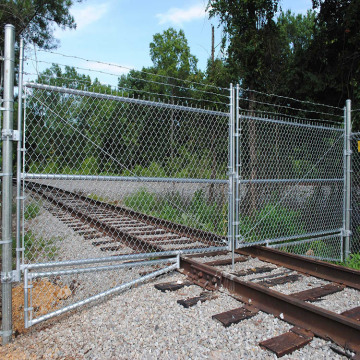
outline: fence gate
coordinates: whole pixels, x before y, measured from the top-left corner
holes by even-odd
[[[27,327],[178,267],[180,254],[228,249],[228,182],[227,178],[229,125],[229,113],[158,101],[135,99],[119,91],[106,93],[107,87],[85,87],[56,78],[48,81],[24,84],[24,156],[22,178],[24,200],[23,213],[24,220],[22,265],[25,283],[25,322]]]
[[[290,117],[278,118],[269,113],[260,116],[255,110],[245,111],[239,106],[243,95],[239,87],[227,89],[196,88],[195,84],[179,85],[141,78],[149,88],[159,87],[172,90],[158,100],[152,100],[158,93],[146,91],[147,99],[137,90],[118,87],[116,91],[69,68],[56,64],[33,79],[23,82],[23,52],[20,44],[18,125],[15,132],[11,127],[12,102],[9,85],[4,96],[5,112],[2,134],[3,148],[2,201],[2,251],[11,254],[11,172],[12,154],[9,150],[13,142],[17,143],[16,188],[16,271],[5,270],[3,261],[2,282],[3,294],[11,292],[12,274],[18,282],[23,277],[24,285],[14,287],[13,291],[25,299],[21,321],[28,327],[125,289],[178,268],[180,254],[220,251],[255,245],[264,245],[323,260],[342,260],[343,252],[358,251],[356,183],[352,195],[354,205],[352,229],[355,239],[350,243],[350,207],[351,141],[354,149],[359,134],[350,135],[350,107],[345,112],[346,128],[325,125]],[[11,313],[8,318],[3,317],[3,338],[11,338]],[[6,84],[14,83],[10,76]]]
[[[234,123],[231,147],[233,155],[231,161],[233,190],[234,218],[232,231],[237,239],[236,247],[256,245],[264,245],[290,252],[324,260],[342,260],[344,196],[344,128],[322,125],[315,125],[309,121],[301,121],[288,118],[277,118],[269,114],[258,115],[254,112],[245,112],[239,108],[240,92],[238,87],[232,90],[234,101]]]

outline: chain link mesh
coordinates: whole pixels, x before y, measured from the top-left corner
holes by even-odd
[[[27,89],[25,131],[26,155],[24,165],[26,199],[24,212],[25,224],[25,262],[56,260],[113,254],[137,252],[168,252],[178,250],[204,249],[226,246],[228,204],[227,193],[228,129],[228,115],[221,112],[128,98],[116,95],[107,95],[39,85]],[[75,253],[70,247],[78,249]]]
[[[257,243],[262,244],[283,241],[291,242],[301,237],[306,239],[323,234],[334,232],[340,233],[342,226],[343,202],[343,149],[344,143],[343,130],[338,128],[305,124],[294,121],[240,114],[238,131],[240,135],[238,173],[239,171],[238,199],[239,223],[241,246]],[[336,251],[330,250],[333,246],[331,241],[319,239],[309,247],[309,243],[300,251],[299,244],[284,246],[290,251],[305,253],[309,251],[316,252],[316,257],[331,258],[340,256],[341,248],[338,239],[333,242],[336,246]]]
[[[360,151],[359,153],[360,145],[359,146],[360,138],[360,133],[352,134],[352,183],[351,192],[352,200],[351,198],[352,206],[352,220],[351,218],[352,235],[350,251],[354,254],[360,254]]]

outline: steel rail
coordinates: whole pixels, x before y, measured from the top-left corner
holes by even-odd
[[[58,195],[61,192],[72,197],[96,206],[102,207],[106,206],[106,210],[113,211],[122,215],[128,216],[161,229],[183,236],[190,237],[193,242],[197,241],[212,246],[225,246],[225,239],[215,234],[208,232],[192,228],[148,215],[143,214],[138,212],[115,205],[106,203],[73,193],[69,191],[54,187],[52,186],[30,182],[26,184],[30,190],[34,191],[43,196],[42,192],[39,188],[48,190],[50,189],[56,191]],[[155,245],[151,245],[124,231],[122,231],[115,227],[105,224],[101,221],[91,216],[73,208],[59,200],[48,195],[46,195],[46,199],[50,201],[57,206],[60,206],[70,212],[75,216],[94,225],[99,230],[104,231],[112,237],[116,236],[120,240],[125,241],[130,245],[146,246],[150,251],[163,252],[164,250]]]
[[[255,247],[243,248],[240,250],[235,250],[238,254],[256,257],[261,260],[285,267],[303,273],[348,286],[355,289],[360,290],[360,271],[355,270],[317,260],[312,259],[297,255],[282,252],[278,250],[257,246],[253,246]]]
[[[195,279],[195,283],[205,288],[210,284],[215,284],[218,286],[222,286],[230,291],[238,300],[256,307],[260,310],[280,318],[296,326],[310,330],[317,336],[327,340],[331,340],[337,344],[358,353],[360,352],[360,322],[329,311],[305,302],[289,295],[285,295],[276,291],[255,283],[243,281],[233,275],[218,270],[213,267],[200,263],[185,257],[181,257],[180,262],[180,268],[184,269],[184,273]]]

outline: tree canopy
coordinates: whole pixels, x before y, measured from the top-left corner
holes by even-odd
[[[58,0],[54,1],[38,0],[2,0],[0,4],[0,28],[3,29],[6,24],[11,24],[15,26],[17,38],[21,34],[26,41],[30,41],[41,48],[48,49],[53,48],[57,46],[57,42],[53,35],[53,25],[55,24],[62,28],[76,28],[76,24],[73,17],[69,11],[72,5],[76,2],[80,2],[83,0]],[[0,36],[0,48],[3,48],[3,38]]]
[[[234,81],[239,81],[243,87],[259,91],[297,98],[303,100],[309,100],[334,106],[343,106],[347,98],[352,99],[355,105],[359,103],[360,51],[360,2],[356,0],[313,0],[313,7],[316,11],[309,10],[305,15],[293,15],[291,11],[283,12],[280,7],[281,0],[208,0],[209,18],[217,16],[224,30],[223,45],[227,51],[226,64]]]
[[[160,33],[155,34],[152,41],[149,46],[150,50],[150,56],[154,66],[145,67],[140,71],[132,70],[126,75],[120,76],[118,84],[119,88],[127,89],[131,89],[131,94],[136,96],[138,95],[142,96],[148,94],[158,94],[166,96],[185,97],[189,97],[188,81],[204,81],[204,75],[197,67],[197,58],[191,53],[187,40],[183,31],[170,28]]]

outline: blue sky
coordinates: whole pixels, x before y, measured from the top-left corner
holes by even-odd
[[[55,37],[61,41],[57,52],[103,62],[122,65],[126,68],[115,67],[103,64],[88,62],[37,52],[36,56],[39,61],[53,62],[112,73],[119,75],[127,72],[129,68],[140,69],[144,66],[152,65],[149,53],[149,45],[155,33],[160,33],[170,27],[184,30],[187,39],[192,53],[199,59],[198,67],[204,70],[211,51],[211,25],[215,25],[215,46],[221,41],[221,32],[218,28],[216,19],[209,20],[205,10],[207,0],[87,0],[73,6],[71,12],[78,26],[76,30],[67,30],[55,29]],[[281,0],[280,4],[283,10],[290,9],[296,13],[304,13],[311,8],[311,0]],[[28,61],[25,67],[26,72],[34,73],[50,66],[49,64],[39,63],[36,67],[34,61]],[[89,72],[92,77],[97,76],[102,82],[116,85],[116,76],[107,76],[101,73]],[[29,56],[34,57],[34,52],[32,48]],[[216,50],[217,55],[220,46]]]

